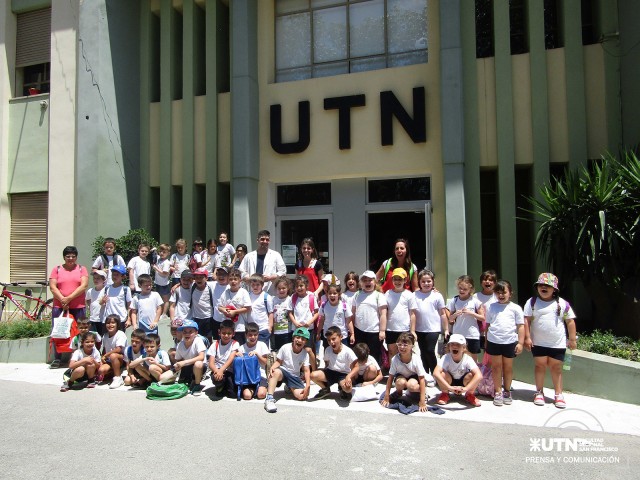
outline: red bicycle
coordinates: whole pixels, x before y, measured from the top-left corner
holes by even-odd
[[[48,282],[34,282],[41,287],[37,297],[31,288],[25,288],[24,292],[13,291],[9,289],[11,286],[16,287],[23,285],[27,285],[27,282],[16,282],[6,283],[0,282],[2,289],[0,293],[0,320],[7,321],[16,320],[24,317],[33,320],[43,320],[52,318],[52,310],[53,298],[47,299],[46,294]]]

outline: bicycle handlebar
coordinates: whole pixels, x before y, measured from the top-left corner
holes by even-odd
[[[27,285],[30,283],[25,281],[23,282],[10,282],[8,283],[0,282],[0,286],[1,285],[5,287],[14,286]],[[48,286],[50,282],[46,281],[36,281],[35,284],[43,286]]]

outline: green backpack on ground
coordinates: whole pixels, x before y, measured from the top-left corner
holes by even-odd
[[[146,389],[146,398],[152,400],[170,400],[182,398],[187,395],[189,389],[187,385],[182,383],[166,384],[160,384],[154,382]]]

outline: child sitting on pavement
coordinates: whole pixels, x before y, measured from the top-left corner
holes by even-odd
[[[324,353],[325,368],[313,371],[310,378],[315,383],[320,387],[320,391],[315,395],[314,399],[320,399],[331,395],[330,386],[337,382],[340,393],[342,399],[350,400],[352,396],[353,381],[357,376],[359,370],[358,366],[352,366],[353,362],[357,362],[357,357],[351,348],[342,344],[342,332],[339,326],[330,326],[326,333],[326,338],[329,344]]]
[[[124,382],[122,378],[122,366],[124,362],[124,351],[127,345],[127,341],[126,334],[120,330],[120,316],[117,314],[110,314],[105,320],[105,326],[106,332],[103,338],[103,347],[102,363],[98,371],[99,381],[112,376],[114,376],[109,388],[114,389],[122,386]]]
[[[381,403],[383,407],[388,407],[390,403],[394,403],[401,398],[405,389],[412,393],[419,393],[419,401],[418,406],[420,412],[427,412],[426,397],[426,373],[421,359],[419,355],[413,353],[412,348],[416,339],[411,333],[403,332],[398,336],[396,344],[398,348],[398,353],[393,357],[391,361],[385,395]],[[391,389],[395,381],[396,390],[392,396]]]
[[[268,389],[264,407],[267,412],[272,413],[277,411],[273,394],[278,386],[283,382],[290,388],[292,393],[297,400],[307,400],[309,393],[310,381],[309,355],[305,347],[306,343],[310,337],[309,331],[303,327],[299,327],[293,333],[293,341],[282,346],[278,352],[277,357],[268,374]],[[304,375],[304,382],[300,377],[301,368]]]
[[[449,337],[448,350],[450,351],[440,358],[433,374],[441,391],[437,401],[438,405],[446,405],[450,400],[450,393],[464,396],[467,402],[473,406],[479,407],[481,404],[474,394],[475,390],[482,379],[482,374],[479,368],[472,358],[466,354],[466,340],[464,336],[460,334],[454,334]]]
[[[150,333],[143,339],[144,349],[144,355],[129,363],[129,370],[135,369],[136,374],[139,378],[139,384],[143,381],[147,384],[160,379],[160,376],[171,368],[171,363],[168,355],[165,351],[160,349],[160,337],[156,334]]]
[[[233,360],[240,348],[239,343],[233,339],[235,331],[234,324],[232,320],[227,319],[222,322],[219,332],[220,339],[213,341],[207,352],[208,364],[211,371],[211,377],[215,390],[216,395],[221,396],[225,395],[234,396],[233,379]]]
[[[81,348],[77,349],[72,355],[69,365],[71,372],[70,379],[64,382],[60,390],[62,393],[68,391],[74,382],[87,381],[87,388],[94,388],[96,384],[95,376],[97,371],[101,364],[100,352],[95,348],[96,334],[92,332],[86,331],[81,335]]]
[[[91,325],[89,319],[83,318],[77,319],[78,334],[74,337],[72,339],[70,343],[69,348],[73,350],[77,350],[81,348],[82,344],[82,335],[90,330]],[[96,345],[99,345],[102,337],[96,332],[95,338]]]
[[[164,383],[170,383],[176,380],[180,383],[190,384],[190,391],[193,396],[199,396],[204,388],[201,384],[205,368],[205,363],[204,363],[206,348],[204,341],[198,335],[198,327],[197,323],[187,318],[177,330],[182,333],[182,340],[177,344],[175,355],[175,362],[171,370],[163,373],[160,378],[159,382]]]
[[[266,343],[259,341],[260,328],[258,324],[251,322],[246,325],[246,343],[241,346],[239,353],[243,355],[256,356],[261,366],[261,380],[256,393],[252,387],[245,387],[242,392],[242,397],[246,400],[250,400],[255,395],[259,399],[265,399],[267,392],[267,382],[265,368],[270,350]]]
[[[366,343],[358,343],[352,348],[357,358],[351,365],[353,369],[356,365],[358,368],[357,378],[354,381],[355,386],[359,386],[376,385],[383,379],[383,375],[379,365],[375,358],[370,355],[370,349]]]
[[[146,336],[144,330],[137,328],[131,332],[130,345],[125,348],[124,353],[124,361],[127,367],[127,373],[124,378],[124,385],[140,387],[144,386],[144,380],[137,376],[135,366],[139,364],[139,362],[132,365],[134,361],[144,358],[145,354],[143,343]]]

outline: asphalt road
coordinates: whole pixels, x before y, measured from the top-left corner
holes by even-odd
[[[319,479],[436,478],[484,479],[534,475],[538,478],[637,478],[640,465],[640,440],[638,436],[514,425],[471,422],[443,422],[428,416],[410,416],[355,411],[347,409],[329,410],[280,404],[278,414],[266,414],[260,402],[213,401],[206,397],[160,402],[148,401],[141,391],[114,392],[100,389],[60,393],[54,386],[0,380],[0,400],[2,407],[2,439],[0,443],[0,479],[46,479],[166,478],[315,478]]]

